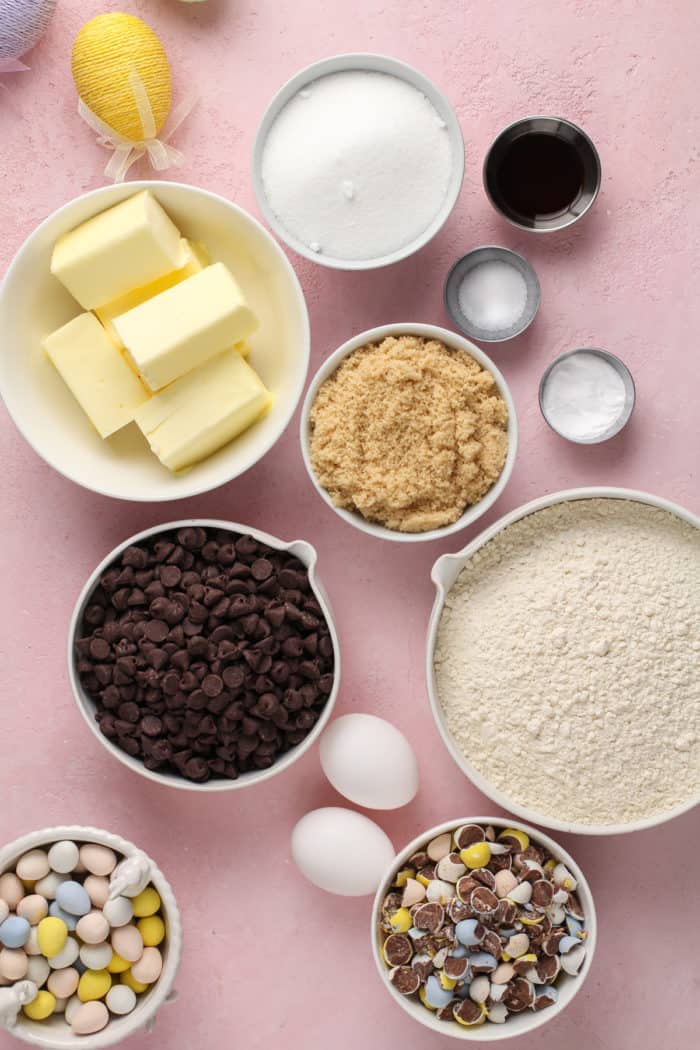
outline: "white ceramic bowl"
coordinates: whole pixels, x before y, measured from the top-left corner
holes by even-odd
[[[510,390],[501,372],[484,352],[464,337],[452,331],[433,325],[407,322],[381,326],[363,332],[347,341],[326,359],[314,376],[308,389],[302,408],[300,427],[302,454],[309,477],[320,496],[343,520],[364,532],[378,538],[402,542],[417,542],[441,539],[470,525],[488,510],[503,492],[512,472],[517,452],[518,428],[515,406]],[[491,372],[508,409],[508,451],[502,471],[495,483],[479,502],[467,508],[463,515],[450,525],[420,533],[408,533],[390,529],[367,520],[359,514],[335,506],[329,494],[318,482],[311,463],[309,414],[320,386],[354,350],[368,343],[380,342],[387,337],[407,334],[442,341],[448,347],[468,353],[483,367]]]
[[[155,1021],[157,1012],[170,998],[174,999],[173,985],[180,961],[182,949],[182,927],[179,909],[170,885],[158,867],[149,857],[151,865],[151,879],[161,898],[163,915],[166,927],[166,938],[161,948],[163,956],[163,969],[159,979],[150,990],[138,997],[137,1004],[132,1013],[120,1018],[112,1018],[107,1027],[100,1032],[87,1036],[75,1036],[61,1014],[40,1022],[31,1021],[20,1012],[15,1026],[10,1030],[13,1035],[31,1045],[51,1050],[98,1050],[118,1043],[144,1028],[150,1030]],[[81,842],[93,842],[108,846],[125,857],[144,852],[127,840],[103,830],[80,826],[59,826],[35,831],[0,848],[0,874],[14,865],[21,855],[33,848],[45,848],[58,841],[72,839]]]
[[[382,54],[350,53],[326,58],[303,69],[282,86],[268,105],[257,131],[253,151],[253,183],[259,207],[266,221],[277,236],[302,256],[322,266],[345,270],[367,270],[393,264],[411,255],[427,244],[443,226],[453,209],[460,193],[464,174],[464,143],[459,122],[448,100],[428,78],[408,64]],[[262,159],[266,141],[270,128],[285,105],[301,90],[313,81],[330,74],[353,70],[362,70],[382,73],[397,77],[409,83],[427,97],[446,126],[452,153],[452,167],[449,185],[443,204],[431,223],[417,239],[387,255],[361,260],[348,260],[313,251],[284,226],[271,208],[264,187],[262,176]]]
[[[439,699],[434,670],[434,655],[439,624],[446,598],[465,564],[477,551],[508,526],[530,514],[559,503],[584,499],[610,498],[636,501],[667,511],[694,526],[700,529],[700,519],[684,508],[660,497],[639,491],[613,487],[589,487],[562,491],[541,497],[513,510],[488,527],[461,551],[440,557],[434,564],[431,576],[437,590],[428,627],[426,658],[426,677],[431,708],[437,728],[449,753],[460,768],[479,789],[496,803],[526,820],[562,832],[592,835],[611,835],[640,830],[660,825],[700,804],[700,796],[689,799],[670,810],[650,817],[626,823],[604,824],[586,824],[556,818],[521,804],[495,786],[463,755],[450,733]]]
[[[590,970],[597,942],[597,918],[592,894],[585,876],[572,856],[545,833],[528,825],[498,817],[470,816],[445,822],[424,832],[407,845],[397,856],[380,884],[373,907],[370,933],[374,959],[383,984],[393,999],[415,1020],[437,1033],[465,1041],[491,1042],[532,1032],[560,1014],[580,990]],[[467,823],[492,825],[497,829],[514,828],[526,832],[533,842],[546,848],[554,857],[563,862],[578,882],[577,894],[583,908],[588,935],[586,941],[587,951],[578,975],[573,976],[562,973],[555,982],[560,995],[556,1003],[542,1011],[535,1012],[530,1010],[510,1015],[504,1024],[484,1023],[474,1028],[437,1020],[434,1012],[425,1008],[420,1001],[400,994],[388,980],[389,971],[382,957],[379,930],[382,902],[392,884],[396,872],[401,869],[412,854],[438,835],[453,830]]]
[[[144,181],[100,188],[71,201],[45,220],[27,239],[11,263],[0,289],[0,393],[17,427],[34,450],[53,468],[87,489],[116,498],[150,502],[194,496],[228,482],[254,465],[276,442],[288,424],[300,398],[307,372],[310,347],[308,315],[301,287],[286,256],[264,227],[235,204],[203,189],[170,182]],[[42,338],[80,313],[81,308],[48,269],[55,239],[90,217],[145,188],[151,189],[186,237],[205,243],[213,261],[224,261],[235,274],[261,325],[251,339],[251,363],[275,396],[269,413],[227,446],[186,473],[174,475],[161,465],[134,423],[105,441],[101,440],[41,348]]]
[[[112,550],[95,569],[82,589],[71,618],[68,640],[68,669],[69,679],[78,708],[89,727],[102,746],[131,770],[157,783],[170,787],[201,792],[218,792],[245,788],[269,779],[285,771],[307,751],[319,737],[329,720],[340,689],[341,659],[339,642],[328,598],[316,572],[317,552],[311,544],[302,540],[285,542],[262,531],[242,524],[212,519],[185,519],[156,526],[131,536]],[[328,626],[334,653],[334,679],[332,689],[318,721],[300,744],[286,752],[270,768],[243,773],[236,779],[213,779],[204,783],[196,783],[178,775],[148,770],[141,761],[127,754],[101,733],[95,718],[96,705],[82,687],[75,665],[74,643],[84,609],[101,575],[126,548],[156,534],[189,526],[228,530],[237,534],[251,535],[258,541],[276,550],[285,551],[297,557],[306,566],[312,591],[319,603]]]

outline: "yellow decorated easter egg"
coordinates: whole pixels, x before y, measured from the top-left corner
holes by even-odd
[[[143,85],[153,114],[156,135],[167,119],[171,104],[171,77],[169,63],[163,47],[155,32],[139,18],[131,15],[117,12],[99,15],[85,24],[76,37],[72,54],[72,73],[80,99],[97,117],[124,138],[139,141],[146,137],[134,92],[131,74],[135,72]]]

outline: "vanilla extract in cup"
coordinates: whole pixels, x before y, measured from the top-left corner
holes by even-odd
[[[593,143],[583,131],[569,122],[558,118],[536,117],[519,121],[505,129],[496,139],[486,159],[484,170],[485,189],[496,209],[511,223],[522,228],[540,231],[559,229],[572,224],[589,209],[596,197],[600,183],[600,162]]]

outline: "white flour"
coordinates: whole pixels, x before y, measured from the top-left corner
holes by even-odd
[[[700,531],[665,512],[632,501],[597,499],[555,505],[516,522],[490,541],[467,563],[448,596],[439,628],[435,664],[438,693],[450,730],[464,755],[489,781],[519,803],[559,819],[587,823],[625,823],[668,810],[700,792]]]
[[[262,158],[262,177],[267,200],[283,226],[313,250],[347,260],[379,258],[401,248],[422,234],[439,212],[446,195],[452,167],[451,147],[445,125],[430,101],[408,82],[390,75],[360,70],[325,75],[292,98],[276,118],[267,137]]]

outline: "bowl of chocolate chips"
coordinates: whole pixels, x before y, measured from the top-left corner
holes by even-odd
[[[549,836],[520,822],[488,817],[471,817],[446,822],[418,836],[396,856],[377,891],[372,916],[372,948],[380,978],[396,1003],[420,1023],[442,1034],[464,1040],[491,1041],[529,1033],[554,1017],[578,994],[590,970],[597,938],[596,912],[590,888],[574,858]]]
[[[112,551],[92,573],[75,605],[69,637],[69,677],[80,712],[101,744],[130,769],[152,780],[176,788],[216,791],[246,787],[284,771],[312,745],[327,723],[338,694],[340,670],[339,644],[328,601],[316,572],[317,554],[303,539],[287,543],[258,530],[225,521],[195,519],[161,525],[132,536]]]

